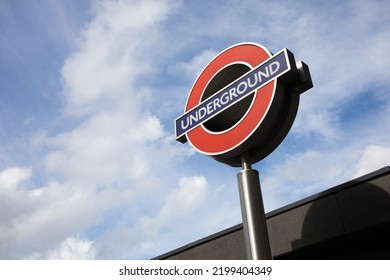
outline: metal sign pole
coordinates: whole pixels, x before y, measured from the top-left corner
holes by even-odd
[[[241,156],[241,160],[243,169],[237,175],[240,199],[243,222],[243,226],[246,248],[248,259],[255,260],[268,260],[272,259],[265,216],[258,171],[251,168],[251,166],[248,155],[245,154]]]

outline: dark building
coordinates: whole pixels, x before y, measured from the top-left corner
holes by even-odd
[[[271,212],[266,215],[272,255],[274,259],[390,259],[390,166],[381,169],[356,179],[337,186]],[[154,259],[186,260],[197,259],[209,260],[226,259],[246,259],[245,246],[242,223],[159,256]]]

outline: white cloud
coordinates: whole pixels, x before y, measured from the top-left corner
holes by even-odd
[[[135,101],[138,89],[134,87],[134,81],[141,76],[151,71],[152,56],[147,51],[151,43],[158,41],[156,30],[157,24],[166,17],[174,6],[171,1],[119,1],[115,2],[101,1],[94,6],[95,17],[85,29],[78,50],[67,59],[62,70],[65,89],[64,93],[68,103],[68,109],[69,113],[83,114],[87,113],[103,103],[127,100],[129,105]]]
[[[177,65],[175,70],[182,75],[186,77],[191,81],[193,81],[199,76],[201,72],[205,67],[217,54],[215,51],[210,50],[206,50],[199,54],[200,55],[194,57],[191,61],[187,62],[181,62]]]
[[[315,151],[311,150],[298,154],[293,154],[284,158],[283,162],[279,162],[271,167],[267,167],[262,182],[263,194],[265,198],[265,206],[268,212],[270,211],[327,189],[390,165],[390,147],[377,145],[359,146],[361,145],[352,144],[341,148],[338,147]]]
[[[262,183],[263,193],[265,200],[265,207],[267,212],[293,202],[301,198],[303,198],[339,184],[351,179],[352,172],[351,167],[356,160],[356,151],[347,148],[342,150],[313,151],[309,151],[299,154],[295,154],[288,156],[281,162],[274,165],[265,172]]]
[[[151,258],[208,235],[232,225],[237,224],[240,220],[240,211],[239,206],[235,203],[231,203],[228,198],[223,195],[224,185],[217,188],[210,186],[208,180],[203,176],[180,177],[177,185],[161,195],[163,200],[154,211],[146,211],[134,220],[125,217],[117,224],[115,228],[108,230],[97,239],[94,243],[94,250],[96,250],[96,258],[106,259],[114,255],[118,258]],[[152,208],[152,203],[147,203],[147,208]],[[237,195],[237,202],[240,200]]]
[[[74,236],[68,238],[61,243],[58,248],[42,253],[35,253],[29,256],[28,259],[39,259],[60,260],[83,260],[94,259],[96,254],[93,248],[93,242],[78,236],[72,237]]]
[[[19,184],[25,181],[31,177],[32,173],[32,172],[31,168],[17,167],[10,167],[0,172],[0,190],[3,189],[9,189],[17,187]]]
[[[157,24],[166,18],[176,4],[170,1],[123,1],[113,2],[101,1],[94,5],[95,18],[86,26],[78,48],[66,61],[62,70],[65,97],[67,102],[67,111],[71,114],[87,116],[83,122],[73,130],[64,132],[56,136],[47,138],[47,143],[52,149],[44,159],[47,169],[66,178],[90,184],[103,184],[115,181],[137,180],[154,167],[156,162],[151,155],[167,163],[177,155],[183,153],[184,145],[181,149],[165,140],[169,137],[158,118],[149,112],[148,105],[151,89],[137,83],[137,79],[153,72],[151,65],[157,53],[150,52],[144,53],[158,41]]]
[[[0,227],[0,258],[20,258],[22,253],[23,258],[29,255],[35,255],[43,257],[42,252],[51,250],[70,236],[76,232],[83,232],[88,228],[101,221],[103,214],[109,209],[115,206],[117,201],[119,204],[124,198],[114,199],[117,195],[115,191],[111,190],[104,190],[98,191],[85,189],[81,186],[64,185],[57,182],[51,182],[45,187],[30,190],[26,189],[21,189],[4,192],[0,192],[0,197],[3,202],[0,207],[1,218]]]
[[[282,23],[276,27],[270,27],[270,33],[274,35],[277,27],[275,39],[281,47],[285,46],[295,53],[296,59],[301,59],[309,65],[314,85],[310,91],[302,94],[298,117],[294,125],[293,133],[304,135],[315,133],[331,140],[340,132],[339,115],[342,107],[358,97],[365,98],[362,94],[372,90],[369,94],[378,99],[386,90],[390,76],[390,72],[383,58],[390,47],[389,24],[385,14],[390,4],[386,2],[364,1],[348,1],[343,5],[339,5],[324,13],[324,8],[321,4],[308,7],[305,3],[301,3],[288,10],[281,10],[289,14],[291,21]],[[274,23],[274,18],[270,21]]]
[[[184,177],[179,180],[179,186],[173,189],[165,195],[165,199],[158,212],[155,216],[145,216],[141,217],[140,222],[137,227],[138,229],[138,234],[142,233],[143,239],[142,244],[146,246],[146,244],[154,244],[153,248],[148,248],[156,253],[157,255],[159,248],[169,248],[171,240],[167,240],[168,244],[157,244],[167,236],[171,236],[174,232],[178,238],[182,238],[186,236],[189,238],[194,235],[193,230],[199,227],[199,214],[205,211],[201,209],[207,209],[208,197],[213,195],[213,191],[209,189],[206,178],[201,176],[196,176],[192,177]]]
[[[29,256],[33,258],[82,258],[103,257],[105,250],[101,245],[98,256],[93,241],[76,238],[75,233],[84,232],[98,224],[111,212],[121,211],[130,215],[120,222],[121,215],[110,221],[111,227],[104,236],[112,236],[125,220],[132,224],[137,222],[130,219],[132,209],[148,215],[160,207],[161,196],[170,186],[172,170],[181,160],[192,153],[187,147],[174,143],[173,136],[168,134],[158,118],[149,112],[148,99],[153,89],[137,84],[138,78],[151,72],[151,64],[156,53],[147,52],[143,58],[140,53],[148,50],[158,38],[153,36],[157,31],[157,23],[164,19],[173,7],[170,1],[120,1],[116,2],[97,2],[94,8],[95,16],[90,24],[86,26],[78,47],[66,61],[62,69],[66,113],[80,118],[74,127],[54,135],[42,131],[31,138],[32,147],[45,150],[44,165],[47,172],[57,179],[33,190],[23,189],[0,194],[15,206],[2,213],[7,219],[0,223],[1,258],[14,258]],[[0,178],[8,188],[16,186],[29,178],[31,174],[28,169],[17,168],[4,171]],[[121,230],[138,240],[137,234],[130,234],[136,229],[130,225]],[[99,244],[107,244],[100,237]]]
[[[197,176],[193,177],[185,177],[180,179],[179,184],[179,188],[173,190],[167,195],[166,200],[159,213],[154,220],[155,223],[158,223],[159,227],[165,226],[173,221],[177,223],[182,223],[184,222],[205,203],[208,190],[206,178],[204,177]],[[147,222],[143,225],[151,229]]]
[[[356,167],[356,171],[353,177],[358,177],[374,171],[380,168],[390,165],[390,147],[381,146],[375,145],[369,145],[363,150],[362,155]]]
[[[313,133],[323,136],[327,139],[331,140],[337,138],[339,133],[340,125],[339,117],[335,114],[325,110],[320,110],[315,113],[311,112],[303,112],[298,115],[297,120],[297,124],[294,126],[293,133],[299,135],[305,135]]]
[[[63,241],[60,246],[59,250],[52,251],[47,253],[47,259],[52,259],[73,260],[90,259],[94,259],[96,252],[92,249],[93,242],[88,240],[77,237],[70,237]]]

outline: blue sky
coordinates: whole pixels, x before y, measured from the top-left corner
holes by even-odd
[[[390,46],[390,3],[386,1],[217,1],[12,1],[0,0],[0,259],[148,259],[241,222],[236,176],[239,169],[223,165],[174,140],[173,120],[182,114],[189,91],[196,77],[212,57],[231,45],[249,41],[265,45],[272,53],[287,48],[309,65],[315,87],[303,94],[295,123],[283,143],[269,156],[253,166],[259,170],[265,206],[267,212],[390,164],[390,147],[388,140],[390,133],[390,73],[388,53]]]

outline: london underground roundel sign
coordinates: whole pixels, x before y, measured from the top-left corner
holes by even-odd
[[[259,161],[273,151],[282,141],[291,127],[298,108],[299,94],[312,87],[308,66],[302,62],[295,62],[293,54],[285,49],[273,55],[261,45],[253,43],[242,43],[231,47],[218,54],[204,69],[195,82],[188,97],[184,114],[175,120],[175,128],[176,140],[184,143],[188,141],[197,150],[202,153],[213,157],[217,160],[232,166],[241,166],[241,156],[244,152],[249,156],[252,163]]]

